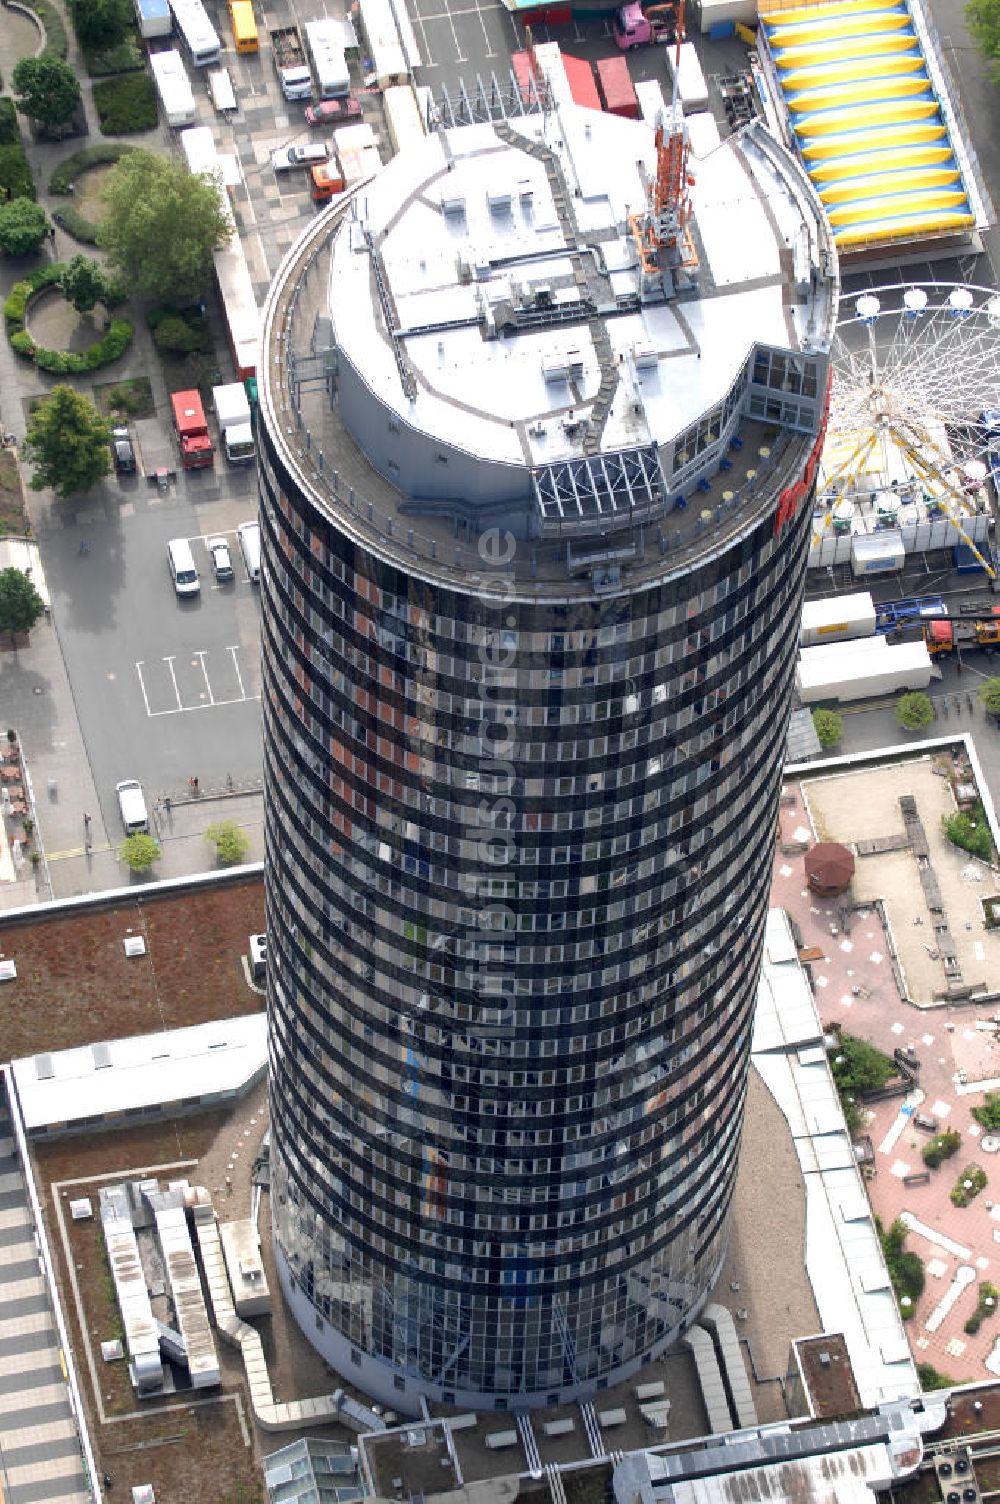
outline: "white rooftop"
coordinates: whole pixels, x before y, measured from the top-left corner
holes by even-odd
[[[670,442],[723,401],[757,343],[785,350],[827,349],[832,305],[821,210],[791,159],[771,142],[762,150],[757,136],[732,137],[694,168],[693,209],[701,262],[698,293],[615,313],[616,301],[635,296],[641,279],[628,218],[646,203],[641,167],[655,176],[656,157],[652,131],[643,123],[563,104],[546,113],[438,131],[393,159],[360,193],[336,240],[331,262],[330,309],[337,347],[361,371],[376,398],[412,427],[489,459],[533,466],[575,457],[581,443],[555,419],[593,403],[602,378],[592,319],[581,315],[488,339],[480,324],[484,311],[542,289],[550,307],[577,301],[585,271],[597,268],[610,316],[599,319],[619,369],[619,383],[600,439],[602,452]],[[415,396],[404,393],[364,232],[378,246],[400,345],[417,378]],[[578,234],[575,245],[555,197],[545,158],[521,147],[539,140],[556,153]],[[569,365],[569,378],[553,379],[553,366]]]
[[[788,1122],[806,1190],[806,1267],[825,1333],[843,1332],[863,1406],[869,1407],[920,1393],[918,1380],[823,1046],[822,1028],[809,984],[799,963],[787,916],[780,910],[768,912],[764,956],[752,1042],[752,1061]]]
[[[221,1097],[241,1090],[264,1072],[267,1060],[266,1014],[262,1013],[34,1056],[13,1062],[12,1069],[27,1133],[53,1125],[69,1124],[99,1112],[107,1117],[130,1111]]]

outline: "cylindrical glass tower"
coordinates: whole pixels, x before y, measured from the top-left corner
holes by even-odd
[[[693,1321],[720,1271],[735,1175],[809,532],[817,433],[762,426],[750,408],[778,358],[746,350],[715,430],[719,509],[688,519],[675,504],[673,533],[619,523],[552,536],[544,493],[533,523],[520,504],[475,525],[418,519],[363,461],[348,337],[339,339],[335,393],[304,394],[303,369],[285,359],[330,247],[353,224],[315,228],[280,273],[267,313],[260,446],[273,1225],[282,1286],[309,1338],[349,1378],[373,1396],[412,1413],[421,1394],[455,1404],[514,1408],[578,1398],[641,1367]],[[798,381],[821,416],[827,371],[815,349]],[[334,244],[331,307],[339,295]]]

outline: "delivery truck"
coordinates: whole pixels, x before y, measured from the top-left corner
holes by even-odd
[[[171,401],[182,467],[187,470],[205,468],[214,465],[214,452],[200,396],[196,389],[171,393]]]
[[[174,48],[150,54],[150,64],[165,120],[170,127],[177,129],[193,124],[196,117],[195,100],[182,58]]]
[[[212,404],[219,427],[221,446],[230,464],[240,465],[250,463],[254,460],[255,452],[250,404],[246,389],[241,382],[215,386],[212,390]]]
[[[289,100],[307,100],[312,98],[312,78],[297,26],[290,25],[270,30],[270,38],[275,68],[284,97]]]

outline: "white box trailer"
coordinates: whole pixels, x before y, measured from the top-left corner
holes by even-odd
[[[666,47],[667,65],[672,80],[676,71],[679,97],[685,114],[707,110],[709,105],[708,88],[694,44],[690,42],[681,44],[679,66],[676,62],[676,48],[673,44]]]
[[[341,97],[350,92],[350,73],[343,44],[343,27],[336,21],[324,19],[307,22],[303,28],[306,51],[311,64],[318,93],[320,100]]]
[[[389,138],[394,153],[398,154],[409,145],[424,140],[426,129],[414,89],[409,85],[396,85],[384,89],[382,95]]]
[[[231,76],[227,68],[223,68],[208,74],[208,86],[213,105],[216,111],[224,116],[234,113],[238,107]]]
[[[255,457],[255,452],[250,404],[247,392],[242,382],[218,385],[212,389],[212,403],[219,426],[222,447],[229,462],[235,465],[251,463]]]
[[[876,623],[875,606],[870,592],[859,592],[852,594],[804,602],[800,630],[800,646],[806,647],[825,642],[835,642],[874,636]]]
[[[196,114],[194,95],[180,54],[174,48],[150,54],[150,64],[160,103],[167,124],[176,129],[193,124]]]
[[[796,680],[799,697],[805,705],[828,701],[850,701],[926,689],[932,677],[933,665],[925,643],[919,642],[889,645],[882,636],[841,644],[826,644],[800,650]]]
[[[900,571],[904,567],[905,551],[901,533],[894,529],[875,533],[854,535],[851,540],[851,565],[855,578]]]

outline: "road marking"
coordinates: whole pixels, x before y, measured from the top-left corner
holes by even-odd
[[[171,655],[162,659],[167,665],[173,685],[177,704],[177,710],[183,708],[183,703],[180,694],[173,665],[175,656]]]
[[[238,647],[230,645],[227,650],[232,654],[233,667],[242,696],[245,700],[247,696],[240,672],[237,659]],[[256,695],[250,698],[258,698]]]
[[[215,704],[214,696],[212,692],[205,665],[205,650],[200,650],[195,653],[195,658],[199,661],[205,683],[206,691],[209,698],[209,704]]]
[[[255,694],[249,695],[245,694],[229,700],[214,700],[211,704],[205,703],[189,706],[181,705],[175,708],[150,712],[150,718],[190,713],[213,708],[224,708],[228,706],[248,703],[260,699],[260,695]]]
[[[77,847],[55,852],[46,852],[46,859],[48,863],[97,853],[110,851],[114,847],[109,843]]]

